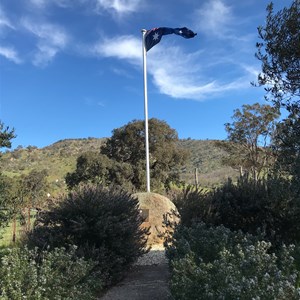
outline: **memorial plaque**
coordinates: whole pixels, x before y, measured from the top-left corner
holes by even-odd
[[[140,213],[143,219],[143,222],[149,222],[149,209],[140,209]]]

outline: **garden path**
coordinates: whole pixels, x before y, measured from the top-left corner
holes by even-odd
[[[169,289],[168,283],[169,277],[169,272],[167,262],[165,258],[163,248],[153,248],[149,253],[140,258],[136,265],[130,270],[124,280],[115,286],[108,290],[106,294],[99,298],[99,300],[168,300],[172,299]]]

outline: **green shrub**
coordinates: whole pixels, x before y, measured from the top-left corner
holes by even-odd
[[[198,220],[200,221],[204,221],[207,223],[211,220],[212,216],[210,212],[211,204],[211,194],[208,190],[200,189],[194,189],[193,186],[189,186],[181,193],[177,194],[172,201],[173,201],[178,210],[180,214],[181,219],[181,223],[186,226],[190,226],[193,222]]]
[[[207,263],[215,260],[219,257],[219,253],[224,249],[229,249],[231,252],[237,245],[250,246],[263,239],[262,236],[256,236],[242,233],[242,231],[233,232],[229,229],[223,226],[212,227],[202,222],[194,223],[189,227],[181,225],[177,226],[172,237],[173,241],[167,250],[167,257],[171,260],[177,260],[183,258],[192,251],[192,252],[201,254],[201,261]]]
[[[78,246],[77,255],[90,258],[98,262],[98,267],[102,273],[102,277],[106,284],[110,284],[110,281],[118,279],[127,268],[141,255],[146,252],[145,246],[147,229],[141,229],[142,219],[138,207],[138,201],[127,193],[119,190],[108,189],[100,186],[85,185],[70,193],[66,198],[61,200],[57,206],[53,207],[48,211],[41,213],[37,219],[36,226],[28,238],[28,244],[32,246],[36,246],[42,249],[48,245],[51,249],[62,246],[67,247],[69,244]]]
[[[294,246],[283,247],[277,255],[270,252],[271,244],[261,240],[257,237],[239,232],[232,232],[222,226],[214,228],[209,227],[202,223],[194,224],[189,228],[179,226],[175,232],[173,244],[167,248],[167,255],[170,259],[171,271],[171,291],[174,299],[194,300],[201,299],[273,299],[300,299],[300,289],[295,287],[299,274],[295,269],[293,256]]]
[[[236,185],[230,181],[221,188],[216,190],[213,194],[211,200],[215,216],[214,224],[218,225],[222,224],[232,230],[242,230],[256,235],[258,228],[264,231],[268,240],[277,245],[284,243],[294,243],[300,240],[300,200],[299,196],[292,187],[292,182],[287,179],[278,177],[271,177],[262,181],[255,181],[243,176]]]
[[[1,261],[0,276],[0,300],[15,300],[24,299],[37,300],[76,299],[88,300],[95,299],[94,295],[95,291],[100,291],[102,283],[92,271],[96,264],[95,262],[85,260],[75,256],[75,247],[71,247],[68,252],[63,248],[56,248],[50,252],[46,250],[39,252],[35,249],[32,250],[17,248],[10,249],[8,253],[2,257]]]
[[[211,192],[205,192],[201,190],[196,190],[188,189],[174,201],[182,218],[182,225],[191,226],[193,220],[199,220],[212,225],[222,225],[233,230],[241,230],[249,233],[256,234],[258,230],[265,232],[267,240],[271,241],[275,246],[279,245],[283,242],[287,244],[300,241],[300,199],[299,193],[294,189],[291,181],[283,178],[270,178],[260,181],[255,181],[246,177],[241,177],[235,185],[230,179],[227,183]]]

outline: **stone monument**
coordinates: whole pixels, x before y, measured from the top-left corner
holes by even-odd
[[[156,193],[145,192],[143,193],[137,193],[132,196],[137,197],[140,207],[141,213],[145,221],[142,225],[144,227],[150,227],[150,234],[148,238],[147,244],[148,246],[159,245],[163,244],[164,240],[160,235],[165,232],[165,228],[163,225],[163,218],[164,214],[169,214],[169,220],[179,221],[177,216],[173,213],[176,212],[177,214],[177,210],[173,202],[166,197]]]

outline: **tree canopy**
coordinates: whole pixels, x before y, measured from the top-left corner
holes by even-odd
[[[293,176],[300,184],[300,115],[295,113],[293,114],[291,113],[288,118],[279,123],[277,127],[275,139],[275,145],[278,155],[277,168],[282,171],[282,170]]]
[[[267,7],[266,25],[258,27],[258,31],[261,41],[257,43],[257,51],[256,56],[262,63],[262,70],[258,77],[258,84],[264,86],[267,92],[267,99],[272,100],[277,106],[286,108],[289,112],[288,117],[278,124],[274,141],[274,145],[278,152],[277,170],[284,170],[300,183],[299,164],[300,158],[299,144],[300,146],[300,132],[299,128],[300,108],[300,11],[300,0],[293,0],[290,7],[286,7],[274,14],[274,7],[271,2]]]
[[[253,178],[257,179],[263,169],[268,167],[272,157],[269,145],[274,133],[275,127],[275,120],[279,117],[279,113],[277,109],[268,105],[261,105],[258,103],[251,105],[243,105],[242,110],[236,109],[232,118],[234,122],[225,124],[225,127],[228,134],[228,139],[229,143],[223,143],[225,149],[229,152],[230,156],[228,161],[230,165],[242,167],[249,172],[250,172]]]
[[[16,137],[14,129],[9,129],[9,127],[4,125],[4,123],[0,121],[0,148],[7,147],[5,148],[10,148],[11,146],[11,139],[12,139]]]
[[[76,167],[76,171],[72,173],[67,173],[66,178],[66,182],[69,188],[71,188],[77,185],[81,182],[101,183],[104,184],[106,183],[107,175],[108,171],[106,170],[110,168],[111,163],[107,157],[96,152],[89,151],[80,155],[77,159]]]
[[[77,159],[77,166],[75,172],[66,174],[66,182],[69,188],[76,186],[81,182],[100,182],[103,184],[113,184],[134,190],[142,190],[146,188],[145,164],[145,139],[144,122],[140,120],[135,120],[123,126],[113,130],[112,137],[107,140],[106,144],[102,146],[99,153],[95,152],[91,152],[83,154]],[[166,122],[156,119],[149,119],[149,142],[150,162],[151,184],[152,188],[159,189],[163,187],[168,188],[171,182],[179,182],[179,176],[178,169],[185,161],[187,157],[187,152],[178,146],[178,135],[176,131],[169,126]]]
[[[160,184],[168,185],[172,181],[179,181],[179,176],[175,168],[183,164],[187,157],[187,153],[178,147],[178,135],[175,129],[173,129],[164,121],[153,118],[149,120],[149,141],[150,163],[150,171],[152,180],[152,187],[159,187]],[[134,185],[137,189],[142,189],[145,185],[145,140],[144,121],[136,120],[120,128],[114,130],[112,136],[102,148],[101,152],[117,162],[128,163],[132,166],[134,175],[133,179]]]
[[[9,203],[8,203],[11,198],[11,181],[9,177],[3,176],[0,172],[0,226],[1,226],[6,223],[10,216],[10,214],[6,212],[7,206],[8,208]],[[14,129],[9,129],[9,127],[4,125],[4,123],[0,121],[0,148],[5,148],[3,147],[10,148],[11,146],[11,139],[15,138],[15,136]]]
[[[276,13],[273,10],[274,7],[272,1],[267,7],[266,25],[258,27],[258,31],[261,41],[256,44],[257,50],[256,57],[262,62],[262,70],[258,77],[258,84],[264,86],[267,92],[273,96],[273,100],[276,104],[287,107],[290,111],[300,106],[300,29],[300,0],[294,0],[290,7],[286,7]]]

